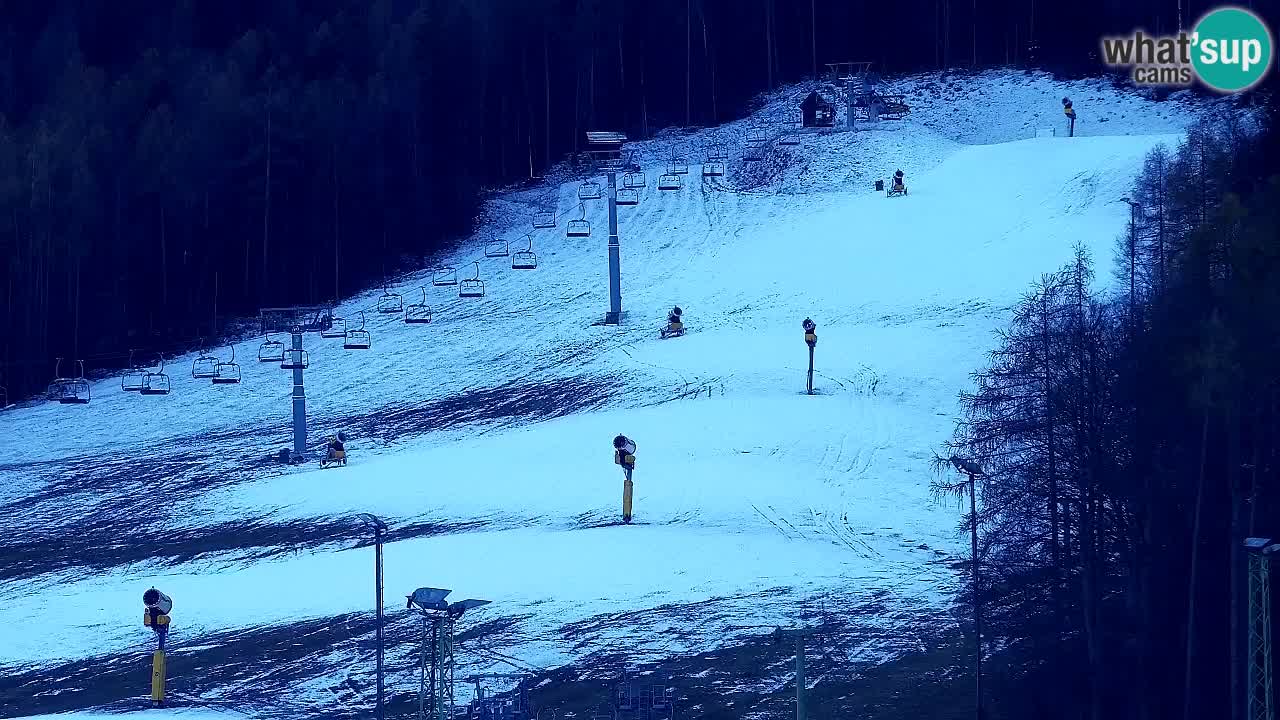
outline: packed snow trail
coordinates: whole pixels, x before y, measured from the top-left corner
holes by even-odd
[[[1093,252],[1104,280],[1112,242],[1128,216],[1121,198],[1149,148],[1179,139],[1170,134],[1034,139],[967,147],[911,120],[893,129],[810,138],[778,158],[774,192],[728,193],[734,178],[704,185],[696,175],[695,137],[681,140],[692,165],[682,191],[657,190],[664,152],[654,149],[641,205],[621,210],[624,326],[598,326],[607,302],[604,202],[589,203],[592,238],[565,238],[564,227],[533,233],[540,268],[516,272],[501,258],[481,262],[486,297],[464,301],[431,286],[426,272],[390,288],[412,300],[424,284],[436,318],[425,327],[370,313],[374,349],[359,354],[309,335],[308,401],[314,431],[360,426],[349,443],[351,465],[331,470],[245,467],[243,448],[267,453],[287,438],[289,378],[277,365],[243,362],[244,385],[212,388],[171,363],[175,393],[160,399],[120,393],[117,380],[95,384],[93,404],[72,409],[50,403],[1,416],[4,502],[65,520],[48,542],[104,516],[129,556],[107,571],[79,572],[72,563],[0,586],[0,621],[9,621],[0,666],[19,667],[141,650],[148,639],[137,625],[137,595],[153,583],[175,598],[174,643],[199,643],[202,636],[367,612],[370,551],[307,544],[268,557],[220,546],[193,560],[141,543],[137,527],[168,530],[272,521],[282,526],[373,511],[395,528],[436,527],[387,546],[387,598],[430,584],[494,601],[466,621],[505,620],[484,642],[541,667],[578,661],[606,648],[639,660],[713,648],[794,620],[797,606],[819,598],[882,641],[858,643],[849,660],[872,663],[901,652],[921,620],[944,612],[952,597],[956,510],[929,502],[930,455],[951,433],[961,392],[1007,319],[1007,309],[1036,278],[1072,259],[1077,241]],[[617,528],[622,480],[608,441],[620,432],[638,441],[634,526]],[[487,227],[516,243],[528,230],[530,199],[514,193],[494,201]],[[145,458],[164,457],[167,470],[141,483],[126,471],[104,476],[92,457]],[[818,321],[816,396],[803,393],[807,355],[799,320]],[[180,478],[162,514],[125,501],[166,478]],[[657,331],[673,302],[685,309],[687,336],[659,341]],[[887,199],[869,184],[903,167],[911,195]],[[462,270],[493,236],[486,231],[446,260]],[[343,303],[339,315],[371,306],[380,289]],[[798,194],[815,177],[847,179],[818,193]],[[560,209],[576,204],[576,181],[555,189]],[[211,432],[233,452],[196,452]],[[311,685],[318,711],[334,698]],[[60,622],[31,624],[25,618],[58,616]],[[347,672],[335,657],[334,683]],[[251,358],[258,340],[236,351]]]

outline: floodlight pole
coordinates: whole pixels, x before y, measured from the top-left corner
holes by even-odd
[[[977,720],[983,720],[982,669],[982,642],[981,605],[976,505],[976,477],[984,475],[983,470],[971,461],[953,456],[950,460],[957,471],[967,476],[970,503],[971,555],[971,567],[973,590],[973,612],[975,627],[975,716]]]
[[[375,515],[364,513],[359,517],[374,528],[375,542],[375,582],[377,662],[376,671],[377,690],[375,711],[377,720],[383,720],[384,716],[384,596],[383,567],[383,542],[386,525]]]
[[[1270,579],[1271,557],[1280,554],[1280,544],[1261,538],[1249,538],[1245,544],[1248,554],[1249,581],[1248,586],[1249,603],[1248,636],[1248,653],[1247,720],[1275,720],[1275,696],[1273,683]]]
[[[805,720],[806,714],[805,695],[806,691],[805,668],[805,638],[814,633],[813,629],[805,628],[784,630],[780,628],[776,631],[779,637],[789,636],[795,639],[796,647],[796,720]]]
[[[620,245],[618,233],[616,190],[616,171],[611,168],[607,173],[608,195],[609,238],[608,245],[610,308],[605,320],[605,324],[619,324],[621,312],[620,265]]]
[[[293,369],[293,382],[292,405],[293,410],[294,460],[299,462],[304,457],[306,449],[307,426],[306,421],[306,403],[302,363],[298,362]],[[295,327],[292,332],[292,348],[294,357],[301,357],[303,346],[303,335],[300,327]]]

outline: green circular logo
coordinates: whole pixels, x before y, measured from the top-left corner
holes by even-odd
[[[1195,26],[1191,56],[1192,64],[1201,80],[1212,89],[1228,93],[1246,90],[1258,83],[1270,68],[1273,55],[1273,41],[1269,29],[1259,16],[1246,9],[1234,7],[1222,7],[1207,13]]]

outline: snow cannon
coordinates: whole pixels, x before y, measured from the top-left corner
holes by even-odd
[[[173,604],[171,598],[153,587],[143,593],[144,611],[144,626],[149,627],[155,632],[157,640],[157,648],[153,653],[153,664],[151,681],[152,699],[153,706],[162,707],[165,702],[166,668],[165,643],[170,621],[169,613]]]
[[[144,606],[150,610],[153,609],[157,610],[159,614],[167,615],[172,610],[172,598],[153,587],[144,592],[143,599]]]

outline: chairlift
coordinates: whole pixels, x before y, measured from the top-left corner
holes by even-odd
[[[464,279],[459,286],[459,298],[476,298],[483,297],[485,293],[484,284],[479,278],[480,272],[478,260],[475,264],[475,276],[472,278]]]
[[[532,235],[529,234],[527,250],[518,251],[512,255],[512,261],[511,265],[512,269],[529,270],[537,269],[537,258],[532,249]]]
[[[265,340],[260,346],[258,353],[258,358],[259,362],[283,362],[284,359],[285,347],[283,342],[272,340],[269,332],[265,336]]]
[[[623,177],[623,184],[625,189],[637,189],[645,187],[647,178],[643,171],[635,171],[626,173]]]
[[[235,361],[235,346],[231,344],[231,359],[227,362],[218,362],[215,367],[215,372],[212,378],[212,383],[216,385],[237,384],[241,382],[241,376],[240,367]]]
[[[384,283],[384,293],[379,298],[376,305],[377,312],[384,314],[391,314],[400,313],[403,309],[403,297],[399,294],[391,293]]]
[[[309,366],[309,353],[305,350],[301,350],[289,349],[280,364],[280,369],[290,370],[307,369]]]
[[[706,160],[709,162],[720,162],[727,161],[728,155],[724,145],[720,144],[714,144],[709,148]]]
[[[171,390],[171,386],[169,376],[164,372],[165,362],[162,354],[158,360],[158,368],[156,372],[148,372],[144,374],[140,390],[140,394],[145,396],[168,395]]]
[[[601,198],[601,186],[599,182],[591,181],[583,181],[578,190],[578,196],[581,201],[599,199]]]
[[[634,206],[639,204],[640,198],[638,190],[629,188],[622,188],[616,190],[616,204],[620,206]]]
[[[681,175],[668,173],[659,177],[658,189],[664,191],[677,191],[681,189],[682,185]]]
[[[197,357],[193,362],[192,369],[192,377],[196,379],[208,379],[214,377],[218,360],[214,357],[206,354],[202,344]]]
[[[133,362],[134,350],[131,348],[129,356],[129,366],[121,378],[121,390],[127,392],[138,392],[143,388],[144,378],[144,373],[142,369],[136,367]]]
[[[721,161],[709,161],[703,164],[702,173],[703,177],[719,177],[725,175],[725,163]]]
[[[433,273],[433,286],[452,286],[457,284],[456,268],[446,265],[436,269]]]
[[[681,175],[688,174],[689,170],[688,162],[682,157],[676,156],[669,161],[667,167],[667,174],[674,175]]]
[[[346,330],[344,341],[344,349],[350,350],[363,349],[369,349],[371,346],[371,337],[369,332],[365,328],[365,317],[363,311],[360,311],[361,322],[359,328]]]
[[[346,334],[346,322],[345,318],[339,317],[333,317],[328,328],[321,331],[321,337],[328,339],[344,338]]]
[[[535,213],[532,220],[532,224],[535,229],[541,229],[554,228],[557,224],[556,211],[554,210],[542,211]]]
[[[762,145],[767,143],[767,136],[764,130],[760,129],[750,129],[746,136],[746,143],[749,145]]]
[[[510,255],[509,241],[505,239],[498,239],[489,242],[486,246],[484,256],[490,258],[499,257],[506,257]]]
[[[580,210],[582,214],[582,218],[569,221],[566,226],[566,237],[589,237],[591,234],[591,225],[586,219],[586,210],[585,205],[580,203]]]
[[[90,385],[85,377],[84,360],[78,360],[79,370],[79,376],[75,378],[61,378],[60,391],[57,399],[60,404],[89,404],[91,397]],[[61,358],[58,359],[60,366]]]
[[[420,288],[422,295],[422,299],[421,303],[409,305],[406,309],[404,319],[405,324],[427,324],[431,322],[432,318],[432,312],[430,307],[426,302],[426,292],[425,287]]]

